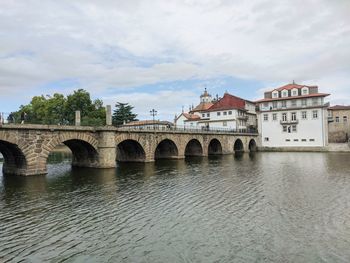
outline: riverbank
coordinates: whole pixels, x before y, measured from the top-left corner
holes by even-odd
[[[259,147],[259,151],[264,152],[350,152],[350,145],[347,143],[331,143],[327,145],[329,146],[323,147]]]

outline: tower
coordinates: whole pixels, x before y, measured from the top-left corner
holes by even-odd
[[[206,87],[204,92],[200,97],[200,103],[211,103],[212,101],[212,96],[208,93]]]

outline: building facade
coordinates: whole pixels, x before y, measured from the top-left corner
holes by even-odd
[[[180,126],[199,129],[227,129],[235,131],[256,131],[257,127],[257,121],[255,107],[256,109],[255,103],[232,95],[226,92],[222,98],[218,98],[213,101],[211,95],[205,90],[203,94],[200,97],[200,104],[195,107],[187,113],[184,112],[175,118],[175,125],[179,127]]]
[[[317,86],[312,86],[300,85],[293,83],[264,93],[264,99],[257,100],[258,110],[258,129],[261,136],[262,147],[325,147],[328,143],[328,130],[327,109],[328,105],[324,103],[324,98],[330,94],[319,93]]]
[[[349,141],[350,131],[350,106],[335,105],[337,106],[328,107],[328,122],[329,142],[332,143],[344,143]]]

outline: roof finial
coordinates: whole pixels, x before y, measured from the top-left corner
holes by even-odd
[[[292,83],[294,86],[295,82],[294,79]]]

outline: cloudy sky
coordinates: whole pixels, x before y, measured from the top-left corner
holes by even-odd
[[[118,101],[131,103],[141,119],[147,119],[151,108],[158,110],[158,118],[172,120],[175,113],[181,112],[181,107],[198,103],[200,94],[206,86],[210,94],[222,96],[225,91],[252,100],[263,97],[263,91],[295,81],[302,84],[318,85],[321,92],[328,92],[332,94],[329,98],[332,104],[350,104],[350,0],[344,0],[175,0],[102,0],[96,1],[72,0],[24,0],[0,0],[0,111],[7,112],[17,110],[20,104],[27,104],[32,96],[57,92],[67,94],[78,88],[89,90],[93,98],[102,98],[105,103],[114,105]]]

